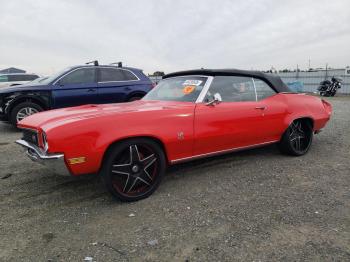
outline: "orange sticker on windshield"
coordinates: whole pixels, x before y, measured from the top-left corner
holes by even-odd
[[[188,85],[190,86],[185,86],[183,89],[183,93],[187,95],[188,94],[192,93],[195,89],[195,86],[191,85],[192,86]]]

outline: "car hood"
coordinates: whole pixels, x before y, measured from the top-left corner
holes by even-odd
[[[0,94],[12,93],[24,91],[41,90],[48,87],[47,85],[31,85],[23,84],[21,85],[10,86],[4,87],[0,87]]]
[[[168,109],[173,110],[186,107],[194,107],[194,103],[185,102],[161,101],[144,101],[141,100],[127,103],[109,104],[105,104],[101,105],[93,104],[47,111],[35,114],[24,119],[18,124],[18,128],[36,128],[46,130],[55,127],[74,122],[87,120],[93,118],[115,115],[135,114],[153,111],[160,111]]]

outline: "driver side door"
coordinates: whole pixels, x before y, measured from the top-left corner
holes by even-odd
[[[59,79],[53,86],[52,94],[53,93],[54,108],[58,108],[65,107],[82,105],[87,104],[95,104],[99,102],[98,99],[97,79],[96,67],[85,67],[76,69],[68,73]]]
[[[216,76],[213,81],[207,93],[203,103],[196,104],[194,126],[195,132],[194,155],[203,155],[238,148],[246,147],[252,145],[261,143],[261,136],[259,136],[259,128],[263,121],[263,115],[261,107],[261,103],[257,102],[255,89],[253,79],[249,77],[231,76]],[[207,102],[211,100],[214,94],[220,94],[222,102],[207,106]]]

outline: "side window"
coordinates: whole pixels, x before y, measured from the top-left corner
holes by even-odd
[[[64,85],[65,84],[74,84],[91,83],[95,82],[95,68],[82,68],[74,71],[63,77],[59,82]]]
[[[15,74],[13,75],[9,75],[8,77],[8,81],[10,82],[21,81],[25,81],[24,79],[24,75],[19,74]]]
[[[6,75],[0,75],[0,82],[8,82],[8,76]]]
[[[125,78],[126,81],[137,80],[139,79],[131,72],[126,70],[122,70],[124,74]]]
[[[218,93],[221,97],[223,102],[233,102],[252,101],[256,101],[254,86],[252,78],[248,77],[228,76],[216,76],[213,81],[209,89],[205,99],[206,101],[210,101],[214,95],[214,94]]]
[[[24,82],[25,81],[31,81],[36,79],[40,76],[34,75],[26,75],[25,78]]]
[[[264,99],[273,95],[277,93],[267,84],[267,83],[262,80],[258,79],[254,79],[254,82],[257,94],[257,99],[260,100]]]
[[[31,81],[39,77],[36,75],[19,74],[15,74],[17,75],[10,75],[9,74],[8,79],[10,82],[17,81]]]
[[[125,81],[125,77],[122,70],[113,68],[100,68],[100,82],[106,82],[121,81]]]

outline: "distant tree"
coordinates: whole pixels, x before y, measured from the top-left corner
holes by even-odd
[[[166,74],[162,71],[157,71],[153,73],[153,76],[163,76]]]

